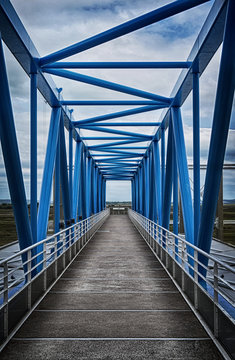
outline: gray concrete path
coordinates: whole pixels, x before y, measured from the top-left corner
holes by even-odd
[[[75,260],[39,306],[21,328],[0,356],[2,360],[49,359],[120,359],[124,360],[135,359],[201,359],[222,359],[214,345],[183,299],[162,267],[131,223],[126,215],[114,215],[109,217],[84,250]]]

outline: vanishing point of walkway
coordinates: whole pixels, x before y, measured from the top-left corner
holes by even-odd
[[[40,305],[32,314],[5,349],[2,354],[1,360],[50,359],[179,359],[221,359],[217,349],[191,311],[162,267],[126,215],[112,215],[100,229],[81,254],[77,256],[69,268]]]

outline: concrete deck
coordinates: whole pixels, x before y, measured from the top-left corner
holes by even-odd
[[[144,359],[212,359],[222,359],[216,348],[171,281],[164,270],[149,249],[126,215],[112,215],[106,222],[53,288],[40,305],[32,314],[5,349],[1,355],[1,360],[50,359]]]

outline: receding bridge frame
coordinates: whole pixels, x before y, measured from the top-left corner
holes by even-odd
[[[97,35],[42,58],[39,55],[13,8],[8,0],[0,0],[0,29],[3,40],[29,76],[31,87],[30,99],[31,107],[31,217],[29,222],[25,192],[12,111],[10,95],[2,48],[0,54],[0,129],[3,154],[21,249],[45,238],[47,228],[53,173],[55,174],[55,232],[59,231],[60,207],[60,185],[62,189],[64,215],[66,226],[77,220],[81,210],[83,219],[105,208],[106,180],[132,180],[132,208],[168,229],[170,215],[171,195],[173,187],[173,205],[174,233],[178,234],[178,177],[179,179],[186,236],[188,241],[209,252],[212,232],[226,145],[234,91],[235,77],[235,23],[234,19],[235,3],[231,0],[215,0],[211,10],[186,62],[98,62],[57,62],[69,56],[91,48],[201,4],[209,0],[179,0]],[[180,76],[169,98],[67,70],[80,68],[134,68],[183,68]],[[200,205],[199,78],[223,40],[223,46],[206,177],[202,213],[200,218]],[[49,74],[63,77],[139,97],[139,100],[76,100],[63,100],[61,94],[61,89],[57,89]],[[37,88],[52,108],[49,134],[39,206],[37,212]],[[109,128],[115,125],[104,121],[164,108],[159,122],[142,123],[141,126],[159,126],[154,136]],[[188,170],[180,108],[191,91],[193,92],[193,161],[194,183],[194,205],[191,197]],[[72,121],[72,110],[66,110],[69,105],[74,106],[136,105],[141,107],[77,121]],[[80,137],[76,128],[105,132],[117,135],[108,137],[96,136]],[[69,177],[67,173],[67,167],[64,126],[69,130]],[[112,140],[98,145],[86,146],[83,140]],[[138,122],[122,122],[117,126],[140,126]],[[165,132],[168,127],[167,155],[165,153]],[[76,140],[76,151],[73,155],[73,140]],[[104,152],[103,162],[101,153],[96,157],[96,151]],[[141,142],[148,142],[147,146],[141,146]],[[74,158],[74,176],[72,172],[73,167]]]

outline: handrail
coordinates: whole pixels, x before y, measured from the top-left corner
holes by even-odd
[[[3,270],[0,274],[0,316],[3,320],[3,332],[0,332],[0,351],[14,334],[20,325],[24,322],[50,289],[62,275],[73,260],[82,250],[107,218],[110,212],[108,208],[64,229],[43,240],[24,249],[6,258],[0,262],[0,266]],[[21,319],[15,319],[14,314],[15,300],[17,304],[18,298],[20,303],[23,299],[24,307],[21,309],[22,313]],[[20,265],[12,266],[13,261],[19,261],[21,256],[21,261]],[[32,290],[33,286],[39,292],[35,296],[35,291]],[[27,299],[25,304],[25,291],[27,291]],[[13,328],[9,328],[10,323],[12,327],[12,323],[14,324]]]
[[[131,220],[148,243],[152,250],[156,253],[156,245],[160,250],[159,252],[161,261],[163,253],[164,251],[166,258],[166,268],[168,268],[169,256],[172,260],[174,268],[176,265],[182,270],[181,287],[184,292],[184,276],[187,275],[193,282],[195,286],[194,293],[194,305],[197,310],[198,304],[198,288],[213,301],[215,307],[214,314],[214,323],[217,324],[218,320],[218,314],[215,312],[218,307],[235,325],[235,301],[229,294],[224,292],[223,285],[234,292],[235,287],[218,275],[219,267],[225,269],[234,274],[235,274],[235,269],[226,264],[222,261],[200,249],[186,240],[182,237],[173,233],[142,215],[134,211],[129,209],[128,214]],[[206,265],[200,262],[198,258],[199,253],[207,258],[212,264]],[[213,282],[201,271],[201,269],[206,270],[206,273],[211,275]],[[192,254],[185,249],[189,247],[194,250]],[[214,329],[215,334],[218,334],[218,329]],[[179,248],[181,244],[182,249]]]

